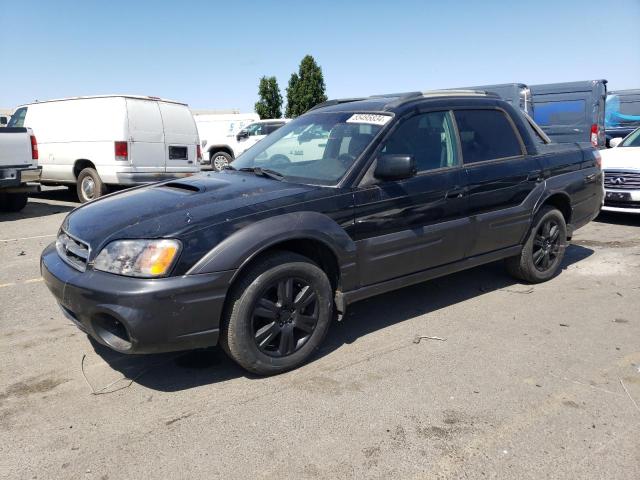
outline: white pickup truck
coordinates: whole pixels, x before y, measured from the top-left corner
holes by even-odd
[[[19,127],[7,127],[0,129],[0,211],[16,212],[22,210],[26,205],[28,198],[28,193],[39,190],[40,186],[28,183],[40,180],[41,169],[38,165],[38,150],[36,138],[31,129]]]

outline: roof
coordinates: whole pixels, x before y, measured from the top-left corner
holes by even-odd
[[[530,88],[534,94],[549,93],[561,93],[579,91],[588,91],[592,90],[593,86],[599,83],[607,83],[607,79],[599,79],[595,80],[591,80],[545,84],[531,85]]]
[[[620,90],[610,91],[609,90],[608,95],[640,95],[640,89],[629,89],[625,90]]]
[[[527,88],[529,85],[522,83],[505,83],[501,84],[496,84],[476,86],[469,87],[465,87],[462,89],[481,90],[486,90],[484,91],[490,90],[494,88]]]
[[[161,101],[161,102],[178,104],[187,106],[186,103],[176,101],[153,96],[134,95],[124,94],[107,94],[103,95],[82,96],[45,100],[41,101],[37,100],[33,102],[23,105],[31,105],[35,104],[74,100],[86,99],[105,98],[129,98],[142,100],[157,101]]]
[[[312,111],[321,108],[326,111],[389,111],[406,103],[420,99],[454,98],[452,97],[463,98],[473,97],[494,98],[501,98],[496,94],[489,92],[477,90],[433,90],[433,91],[397,93],[391,94],[374,95],[369,97],[337,99],[329,100],[314,107],[309,111]]]
[[[286,118],[272,118],[270,119],[262,119],[251,122],[252,124],[269,123],[279,123],[277,122],[286,123],[288,122],[292,119]]]
[[[192,109],[191,110],[194,115],[220,115],[237,114],[241,114],[240,110],[236,108],[226,109]]]

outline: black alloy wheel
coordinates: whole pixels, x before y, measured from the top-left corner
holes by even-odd
[[[267,284],[253,310],[252,325],[252,332],[258,350],[267,355],[274,357],[282,357],[290,355],[299,350],[309,339],[317,326],[319,314],[318,294],[310,284],[303,279],[291,277],[287,277]]]
[[[248,371],[261,375],[279,374],[300,366],[316,351],[326,334],[333,317],[334,289],[326,273],[312,260],[295,252],[273,251],[258,258],[242,272],[229,291],[224,314],[220,328],[220,345],[231,358]]]
[[[506,259],[505,262],[508,272],[517,279],[532,283],[540,283],[551,279],[559,272],[567,246],[567,227],[564,215],[556,208],[550,205],[545,205],[535,216],[529,233],[522,247],[520,254]]]
[[[547,219],[541,224],[536,232],[533,243],[533,250],[532,255],[535,268],[541,272],[545,272],[554,267],[561,247],[560,242],[560,236],[561,230],[557,220],[552,217]]]

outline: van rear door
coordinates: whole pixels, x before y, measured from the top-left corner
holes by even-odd
[[[140,172],[160,173],[165,171],[165,153],[163,124],[158,103],[153,101],[126,98],[128,116],[129,136],[129,159],[132,165]]]
[[[590,133],[590,127],[588,107],[588,96],[586,92],[574,92],[570,93],[556,93],[534,96],[534,120],[552,140],[559,143],[589,141]]]
[[[170,103],[159,102],[159,106],[164,126],[165,150],[164,154],[165,158],[166,172],[170,173],[189,172],[199,171],[199,166],[196,150],[199,142],[198,137],[198,133],[193,115],[186,105]]]
[[[604,116],[607,80],[592,80],[588,81],[572,82],[532,86],[534,109],[533,116],[535,121],[551,139],[559,143],[574,142],[590,142],[595,146],[604,146],[605,142],[604,129]]]

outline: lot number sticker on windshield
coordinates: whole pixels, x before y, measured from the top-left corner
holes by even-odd
[[[345,122],[350,123],[360,123],[378,125],[382,126],[389,122],[392,117],[387,115],[365,114],[354,114]]]

